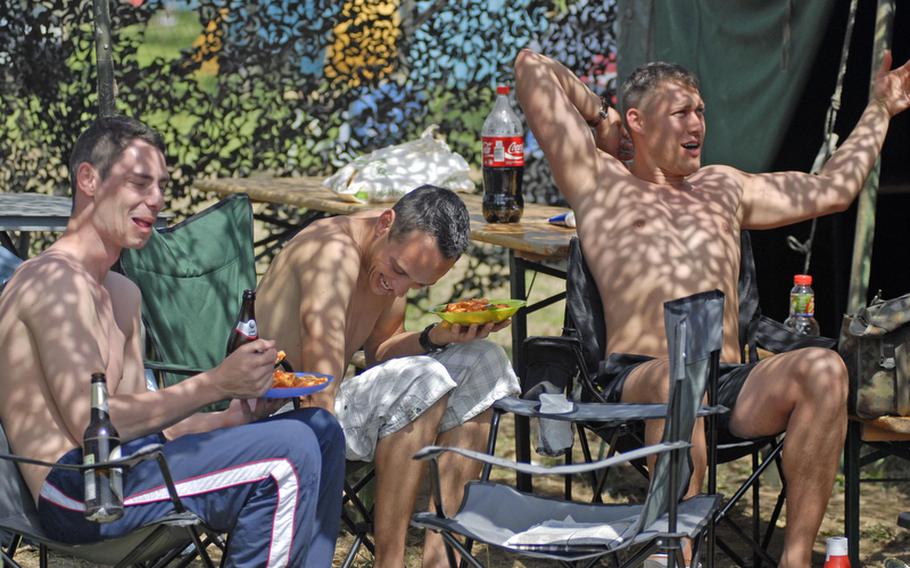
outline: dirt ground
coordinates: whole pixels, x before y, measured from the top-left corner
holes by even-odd
[[[887,559],[897,559],[910,564],[910,531],[896,526],[897,514],[910,508],[910,485],[903,483],[867,483],[862,486],[861,509],[861,565],[872,568],[883,567]],[[838,476],[829,506],[815,545],[812,566],[823,567],[826,537],[844,534],[844,489],[842,476]],[[643,478],[630,467],[612,473],[614,481],[609,484],[609,500],[641,499],[647,489]],[[719,466],[718,475],[720,491],[728,495],[748,474],[750,464],[747,458]],[[486,565],[493,567],[534,568],[553,565],[542,561],[520,561],[498,550],[478,547],[479,557]],[[897,461],[883,463],[863,474],[891,478],[908,476],[907,466]],[[423,536],[421,532],[412,528],[408,536],[407,567],[420,566],[420,556]],[[767,522],[780,485],[773,479],[762,486],[762,518]],[[534,478],[534,492],[561,495],[562,479]],[[510,420],[505,420],[497,453],[510,458],[514,451]],[[749,530],[751,521],[747,500],[732,512],[731,520],[745,530]],[[351,537],[342,532],[336,549],[335,566],[341,565],[350,547]],[[74,559],[51,555],[50,566],[84,568],[91,565]],[[781,549],[786,511],[785,506],[783,519],[779,521],[772,540],[771,551],[776,557]],[[38,567],[37,552],[25,548],[15,558],[27,568]],[[745,555],[747,549],[736,541],[730,530],[721,525],[718,530],[719,538],[729,541],[738,553]],[[354,566],[367,567],[372,565],[372,557],[363,549],[355,559]],[[582,481],[574,484],[576,500],[591,496]],[[722,567],[735,565],[729,558],[719,550],[716,565]],[[512,473],[494,472],[494,476],[509,482],[515,480]],[[424,499],[418,506],[426,507]],[[199,561],[191,566],[203,566]]]

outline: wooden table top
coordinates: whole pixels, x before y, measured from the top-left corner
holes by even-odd
[[[569,242],[576,230],[551,224],[546,219],[569,210],[565,208],[526,203],[521,222],[510,224],[487,224],[482,215],[481,195],[458,193],[468,207],[471,219],[471,237],[474,241],[502,246],[529,260],[561,260],[567,258]],[[388,208],[392,205],[388,203],[354,203],[343,199],[322,185],[323,178],[315,177],[285,178],[265,177],[248,178],[221,178],[194,181],[194,188],[224,196],[237,193],[247,193],[253,201],[288,205],[335,214],[348,214],[360,211]]]

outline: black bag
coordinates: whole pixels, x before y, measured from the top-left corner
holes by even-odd
[[[843,323],[841,344],[839,350],[847,366],[850,382],[848,408],[850,413],[864,419],[876,418],[885,415],[910,416],[910,324],[910,293],[891,300],[883,301],[877,295],[868,307],[863,308],[854,315],[846,315]]]

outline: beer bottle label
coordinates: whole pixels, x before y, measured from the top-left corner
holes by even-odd
[[[253,340],[258,338],[258,333],[256,321],[252,319],[251,320],[238,322],[236,329],[238,332],[249,340]]]
[[[521,136],[482,136],[482,162],[484,167],[519,167],[524,165],[523,140]]]
[[[97,499],[98,494],[95,479],[94,470],[86,470],[84,473],[84,500],[86,503]],[[84,455],[83,460],[83,465],[93,465],[95,462],[94,454],[89,453]]]
[[[122,469],[118,467],[110,469],[110,477],[111,491],[114,495],[117,503],[122,503],[123,497],[123,482]],[[109,459],[111,461],[119,459],[122,457],[121,446],[116,446],[111,451]]]

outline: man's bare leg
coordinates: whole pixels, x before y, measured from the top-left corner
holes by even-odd
[[[740,393],[731,416],[731,429],[737,436],[748,437],[769,435],[786,430],[783,454],[783,467],[787,485],[787,524],[780,568],[809,566],[814,542],[829,500],[847,427],[846,404],[848,388],[846,367],[834,351],[814,348],[780,354],[764,360],[751,372]]]
[[[412,456],[423,447],[432,444],[437,434],[439,423],[446,408],[447,394],[423,413],[417,420],[395,433],[379,440],[375,455],[376,483],[376,494],[373,524],[376,548],[375,566],[379,568],[389,567],[400,568],[404,565],[404,557],[407,528],[414,508],[417,493],[426,468],[425,462],[413,460]]]
[[[666,403],[669,398],[669,365],[666,359],[657,359],[643,363],[630,373],[623,385],[621,401],[625,403]],[[698,419],[693,430],[690,453],[693,464],[693,469],[688,490],[685,496],[686,498],[699,494],[705,477],[707,462],[707,452],[703,419]],[[652,445],[660,442],[664,432],[664,420],[647,420],[645,426],[644,445]],[[685,540],[683,544],[683,554],[687,565],[691,562],[692,551],[689,541]],[[648,470],[653,471],[657,456],[652,456],[647,459]]]
[[[444,510],[448,514],[453,514],[461,503],[465,484],[469,481],[479,478],[482,467],[481,463],[449,452],[439,458],[439,465],[441,480],[441,492]],[[440,434],[437,439],[437,444],[441,446],[466,448],[481,452],[485,451],[490,429],[492,409],[489,409],[460,426]],[[432,568],[448,566],[443,540],[440,535],[432,531],[427,531],[423,554],[423,566]],[[435,512],[435,505],[431,497],[430,510]]]

